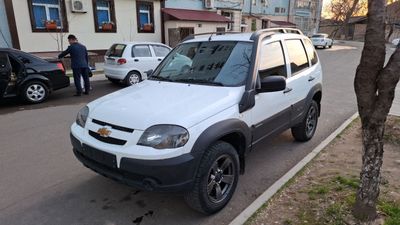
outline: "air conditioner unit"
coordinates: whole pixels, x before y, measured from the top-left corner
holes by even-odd
[[[213,9],[214,7],[214,0],[204,0],[204,7],[208,9]]]
[[[71,0],[71,11],[74,13],[85,13],[87,12],[87,8],[86,1],[84,0]]]

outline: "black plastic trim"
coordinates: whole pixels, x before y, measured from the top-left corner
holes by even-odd
[[[98,140],[109,144],[120,145],[124,145],[128,142],[125,140],[123,140],[111,137],[103,137],[99,134],[90,130],[89,131],[89,135]]]
[[[129,128],[116,125],[104,122],[99,120],[93,119],[92,118],[92,122],[99,125],[104,126],[109,126],[114,129],[117,130],[125,132],[132,133],[134,132],[134,129]]]

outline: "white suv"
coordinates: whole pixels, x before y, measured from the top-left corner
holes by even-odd
[[[171,48],[170,47],[160,43],[143,42],[139,43],[133,43],[127,42],[125,43],[119,43],[113,44],[105,54],[104,72],[106,77],[113,83],[122,83],[128,86],[138,83],[148,77],[145,71],[154,70],[166,55],[170,52]]]
[[[75,123],[71,126],[71,139],[75,155],[84,165],[105,176],[129,185],[146,190],[183,192],[187,203],[194,209],[209,214],[219,211],[229,202],[235,190],[240,174],[245,171],[245,154],[262,140],[291,129],[295,140],[303,142],[312,138],[316,130],[318,118],[320,114],[322,91],[322,71],[317,54],[310,40],[299,31],[291,29],[267,29],[251,34],[236,34],[196,36],[178,45],[161,63],[148,79],[133,87],[124,89],[95,100],[80,110]]]

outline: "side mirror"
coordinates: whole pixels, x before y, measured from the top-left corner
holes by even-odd
[[[258,91],[259,93],[270,92],[275,92],[282,91],[286,89],[286,78],[282,76],[268,76],[261,80],[261,87]]]
[[[153,69],[150,69],[150,70],[143,72],[146,73],[148,77],[152,75],[153,73]]]

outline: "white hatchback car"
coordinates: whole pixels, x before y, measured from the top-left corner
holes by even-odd
[[[331,48],[333,45],[333,41],[329,36],[328,34],[319,33],[317,34],[312,35],[311,39],[314,46],[316,47],[320,47],[327,48],[327,47]]]
[[[398,39],[394,39],[392,42],[393,45],[398,46],[400,43],[400,38],[396,38]]]
[[[104,72],[106,77],[113,83],[122,83],[128,86],[138,83],[148,77],[145,71],[154,70],[163,59],[171,50],[169,46],[159,43],[153,43],[147,42],[135,43],[128,42],[124,43],[116,43],[112,45],[105,55]]]
[[[182,192],[188,205],[201,212],[209,214],[219,211],[229,202],[236,188],[240,173],[244,173],[246,156],[249,151],[266,139],[274,136],[290,128],[294,139],[301,142],[309,141],[316,131],[321,108],[322,88],[322,71],[319,59],[311,41],[298,30],[285,28],[276,28],[247,33],[221,35],[211,34],[189,38],[175,47],[156,69],[149,78],[133,87],[126,88],[93,101],[79,111],[76,121],[71,128],[71,140],[75,156],[86,166],[100,174],[126,184],[145,190]]]

